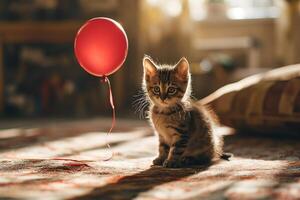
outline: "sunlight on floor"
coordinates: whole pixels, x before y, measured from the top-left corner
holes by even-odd
[[[226,150],[235,154],[231,161],[220,161],[211,166],[180,169],[166,169],[159,167],[150,167],[157,150],[157,139],[151,133],[151,129],[147,126],[141,126],[132,129],[134,122],[128,123],[122,123],[118,130],[107,137],[105,132],[97,132],[98,127],[92,130],[87,121],[78,126],[71,125],[53,128],[33,129],[10,129],[1,131],[0,146],[0,198],[20,198],[37,199],[42,195],[46,195],[51,199],[63,198],[80,199],[90,199],[102,197],[129,199],[220,199],[224,198],[233,199],[245,198],[249,199],[289,197],[292,199],[299,196],[300,166],[300,152],[294,149],[299,149],[299,144],[291,139],[274,139],[250,137],[245,137],[227,134],[225,142]],[[107,158],[114,152],[113,158],[107,162],[102,160]],[[105,139],[111,144],[111,151],[107,149]],[[220,132],[225,133],[227,129],[220,129]]]

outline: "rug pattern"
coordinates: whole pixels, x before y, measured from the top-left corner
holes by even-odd
[[[40,127],[25,127],[0,130],[0,199],[147,199],[157,199],[161,200],[176,199],[294,199],[300,199],[300,145],[299,138],[270,137],[249,136],[237,134],[225,136],[225,150],[235,155],[230,161],[221,161],[209,166],[203,166],[181,169],[167,169],[160,167],[151,167],[151,161],[155,157],[157,148],[157,140],[147,124],[139,121],[119,120],[113,133],[107,137],[105,132],[109,127],[109,121],[100,119],[48,124]],[[106,141],[110,143],[111,149],[106,148]],[[224,129],[219,129],[220,133],[228,131]],[[109,159],[113,153],[113,157]]]

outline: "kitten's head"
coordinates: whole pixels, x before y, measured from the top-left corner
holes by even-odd
[[[190,96],[191,92],[190,81],[189,64],[186,58],[181,58],[177,64],[173,66],[165,65],[159,65],[155,64],[151,58],[146,55],[143,60],[144,72],[143,88],[148,96],[151,102],[157,106],[161,107],[165,107],[174,106],[174,105],[187,100]]]

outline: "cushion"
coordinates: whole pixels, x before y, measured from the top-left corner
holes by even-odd
[[[256,131],[267,133],[269,132],[274,133],[293,133],[300,134],[300,64],[278,68],[264,73],[251,76],[234,83],[224,86],[198,102],[202,104],[207,105],[213,109],[219,117],[220,122],[225,125],[238,129]]]

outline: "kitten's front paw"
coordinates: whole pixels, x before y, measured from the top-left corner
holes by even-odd
[[[159,166],[163,165],[163,164],[165,160],[165,159],[161,157],[158,157],[153,160],[153,165],[161,165]]]
[[[194,158],[193,157],[183,156],[181,159],[182,164],[185,165],[192,165],[196,163]]]
[[[178,160],[165,160],[163,164],[163,167],[170,168],[180,168],[181,166],[181,162]]]

